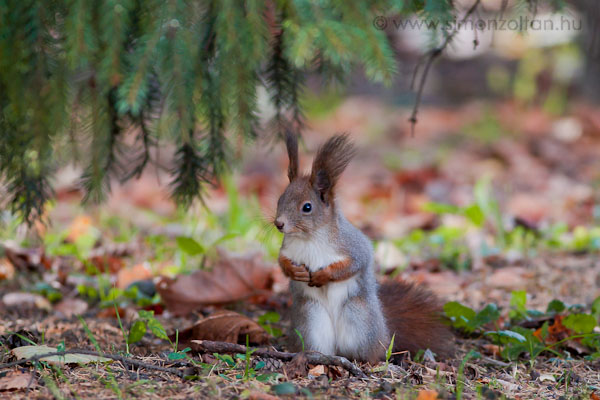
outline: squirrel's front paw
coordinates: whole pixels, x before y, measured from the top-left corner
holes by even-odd
[[[292,264],[288,271],[290,279],[297,281],[304,282],[309,282],[310,280],[310,273],[308,269],[303,265],[300,265]]]
[[[327,270],[328,269],[322,269],[310,274],[309,286],[314,287],[320,287],[326,284],[330,281],[330,275]]]
[[[305,282],[309,282],[310,278],[310,274],[307,268],[303,265],[299,265],[293,262],[289,258],[280,255],[279,259],[279,263],[285,275],[291,279],[297,281]]]

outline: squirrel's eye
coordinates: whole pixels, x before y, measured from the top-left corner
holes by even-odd
[[[306,202],[302,207],[302,211],[305,213],[310,213],[312,210],[312,206],[310,202]]]

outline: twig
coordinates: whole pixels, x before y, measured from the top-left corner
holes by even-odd
[[[0,370],[36,361],[40,361],[44,358],[54,356],[63,356],[69,354],[80,354],[108,358],[113,360],[122,362],[126,366],[127,364],[143,368],[172,374],[182,378],[185,376],[184,372],[179,369],[159,366],[150,364],[137,360],[113,354],[107,354],[89,350],[67,350],[65,351],[53,352],[44,354],[36,355],[32,357],[19,360],[3,364],[0,364]]]
[[[512,365],[512,364],[500,361],[501,360],[496,360],[492,358],[488,357],[482,357],[482,361],[485,363],[498,366],[504,368],[506,368]]]
[[[415,127],[418,120],[417,119],[418,112],[424,88],[429,71],[433,62],[438,57],[439,57],[456,35],[458,33],[459,29],[475,11],[481,2],[481,0],[476,0],[474,3],[451,33],[447,35],[442,44],[438,47],[431,50],[424,56],[427,60],[420,80],[416,95],[415,103],[409,121],[411,124],[411,136],[414,136]],[[422,59],[416,66],[412,81],[415,82],[417,73],[423,63]],[[475,41],[473,46],[477,47],[477,41]]]
[[[367,378],[361,369],[344,357],[327,355],[317,352],[306,352],[306,356],[309,363],[313,364],[328,365],[332,365],[344,368],[355,376],[362,378]],[[199,352],[212,353],[246,353],[247,347],[243,345],[232,343],[203,340],[191,340],[192,349]],[[252,354],[264,357],[276,358],[284,361],[288,361],[295,357],[298,353],[283,352],[262,348],[255,348]]]

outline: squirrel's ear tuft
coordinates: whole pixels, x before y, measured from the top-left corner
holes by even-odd
[[[285,141],[288,154],[289,161],[288,174],[289,181],[292,182],[298,175],[299,166],[298,145],[298,138],[296,134],[292,132],[288,129],[286,133]]]
[[[337,135],[329,139],[318,151],[313,163],[310,181],[311,185],[319,192],[321,197],[324,202],[329,203],[334,197],[333,191],[338,180],[355,153],[355,149],[347,134]]]

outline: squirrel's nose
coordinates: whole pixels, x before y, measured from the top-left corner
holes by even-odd
[[[283,224],[285,223],[279,220],[275,220],[274,223],[278,230],[281,231],[282,231],[283,228],[285,224]]]

